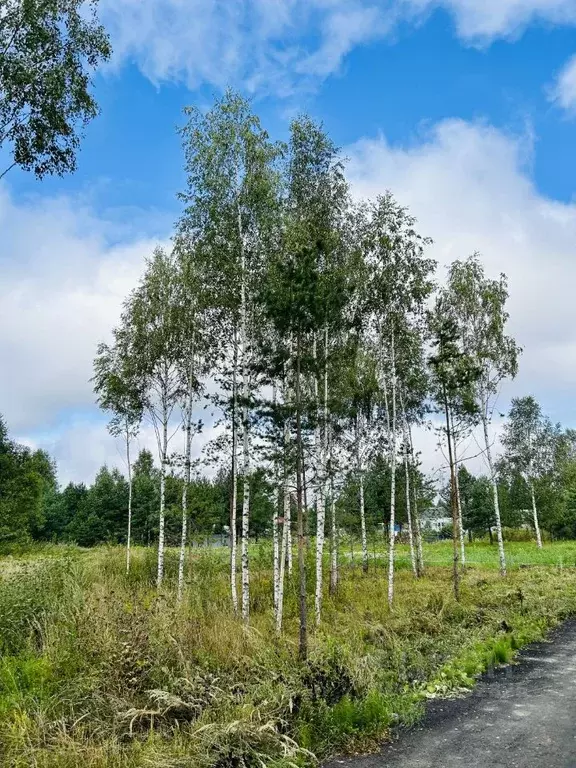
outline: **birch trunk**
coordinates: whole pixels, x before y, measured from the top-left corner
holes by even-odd
[[[288,577],[291,577],[293,569],[292,541],[291,520],[290,478],[290,473],[288,467],[288,448],[290,440],[290,433],[288,421],[286,421],[284,426],[285,452],[285,460],[286,464],[285,468],[283,493],[284,513],[284,535],[286,540],[285,555],[284,554],[288,573]]]
[[[331,512],[331,552],[330,575],[330,594],[332,595],[336,594],[339,580],[338,555],[338,534],[336,514],[336,502],[334,494],[333,483],[331,482],[330,504]]]
[[[366,527],[364,489],[364,472],[362,456],[363,444],[363,414],[359,412],[356,419],[356,455],[359,490],[359,504],[361,531],[362,553],[362,565],[364,573],[368,573],[368,548]]]
[[[234,348],[232,392],[232,453],[231,482],[230,521],[230,572],[231,594],[234,613],[238,614],[237,571],[237,480],[238,476],[237,465],[237,445],[238,435],[237,412],[238,408],[237,387],[238,345],[237,333],[235,328],[234,333]]]
[[[289,493],[285,495],[285,514],[287,537],[286,562],[288,573],[288,577],[291,578],[293,571],[293,544],[292,533],[291,510],[290,494]]]
[[[296,395],[296,428],[297,432],[296,441],[297,464],[296,469],[297,494],[298,551],[299,573],[299,660],[304,661],[307,657],[307,609],[306,586],[305,539],[303,507],[303,485],[302,481],[303,471],[302,431],[301,426],[301,340],[298,334],[297,348]]]
[[[284,470],[284,526],[283,535],[286,539],[285,554],[285,566],[287,570],[289,579],[292,575],[293,569],[293,553],[291,517],[290,482],[289,459],[289,448],[291,440],[289,419],[287,417],[284,422],[284,459],[285,465]],[[284,387],[284,401],[287,406],[290,401],[290,392],[288,374],[287,368],[285,368]],[[292,339],[290,339],[288,345],[290,358],[292,358],[293,346]]]
[[[537,548],[542,548],[542,541],[537,510],[534,487],[533,481],[530,481],[531,500],[532,502],[533,518],[536,536],[537,544]]]
[[[417,568],[419,578],[424,572],[424,563],[422,539],[418,509],[418,500],[417,485],[415,479],[415,458],[411,427],[407,422],[407,427],[411,460],[413,472],[413,478],[412,487],[413,497],[412,514],[414,525],[414,530],[416,541]]]
[[[424,572],[424,562],[422,541],[422,537],[419,518],[417,510],[417,493],[415,488],[413,486],[413,507],[412,509],[416,542],[417,564],[417,573],[418,577],[422,576]]]
[[[243,491],[242,524],[241,556],[242,566],[242,618],[247,622],[249,618],[250,581],[248,548],[249,542],[249,509],[250,497],[249,474],[250,467],[249,460],[249,434],[246,422],[248,418],[247,408],[243,407],[243,414]]]
[[[181,542],[179,560],[177,598],[177,602],[181,602],[183,594],[184,578],[184,569],[187,535],[187,493],[189,482],[185,481],[182,490],[182,519]]]
[[[458,528],[460,544],[460,558],[462,567],[464,567],[466,562],[464,529],[460,493],[459,486],[457,444],[454,427],[454,420],[452,411],[450,411],[451,427],[453,443],[453,453],[455,476],[455,484],[456,500],[458,516]]]
[[[290,488],[289,484],[290,478],[288,449],[290,442],[290,425],[286,414],[283,429],[284,462],[281,494],[283,507],[283,526],[279,560],[278,588],[275,615],[276,633],[280,634],[282,629],[284,596],[285,574],[288,562],[290,571],[292,561],[288,554],[288,549],[291,545],[290,528]],[[284,367],[283,399],[285,406],[289,401],[289,390],[286,367]]]
[[[242,471],[243,483],[242,526],[241,545],[242,597],[242,619],[247,622],[249,618],[250,584],[248,545],[249,547],[249,518],[250,488],[249,484],[250,466],[249,423],[248,401],[249,395],[248,368],[248,342],[247,319],[246,282],[246,258],[242,238],[241,222],[239,214],[239,227],[241,243],[241,317],[242,391],[243,400],[242,409],[243,463]]]
[[[277,602],[275,615],[276,629],[277,634],[280,634],[282,629],[283,613],[285,576],[286,564],[286,553],[288,542],[288,531],[286,517],[286,512],[284,511],[284,520],[279,563],[278,592]],[[289,495],[283,494],[284,510],[286,507],[286,498],[289,506]]]
[[[320,434],[320,418],[319,421],[317,434],[319,446],[319,470],[320,474],[318,488],[316,546],[316,575],[315,606],[316,624],[319,625],[321,620],[322,589],[323,583],[323,556],[325,536],[325,521],[327,497],[327,472],[328,450],[328,381],[327,356],[328,332],[326,327],[324,333],[323,397],[323,406],[322,417],[323,435]],[[314,381],[316,401],[319,406],[318,387],[318,382],[315,376]],[[314,357],[316,357],[316,341],[314,341]]]
[[[163,408],[162,439],[161,448],[160,487],[159,537],[158,548],[157,588],[161,587],[163,581],[164,571],[165,526],[165,486],[168,444],[168,415],[166,399],[164,397]]]
[[[178,603],[182,600],[184,584],[184,570],[186,550],[188,521],[187,500],[187,494],[191,479],[191,459],[192,437],[192,377],[190,374],[185,429],[185,470],[183,487],[182,492],[182,524],[178,574],[177,599]]]
[[[388,603],[391,608],[394,596],[394,575],[395,553],[395,515],[396,493],[396,374],[395,351],[395,338],[393,330],[391,336],[391,397],[392,401],[391,408],[390,439],[391,490],[390,503],[389,557],[388,570]]]
[[[126,451],[128,480],[128,513],[127,536],[126,569],[126,573],[128,574],[130,569],[131,549],[131,538],[132,516],[132,505],[133,491],[132,472],[130,450],[130,434],[128,426],[126,428]]]
[[[272,541],[273,563],[274,595],[274,617],[278,616],[278,601],[280,594],[280,544],[278,512],[282,503],[282,489],[279,484],[278,489],[278,496],[272,517]]]
[[[507,571],[500,512],[497,484],[492,457],[488,429],[487,407],[485,402],[482,409],[482,419],[487,461],[489,470],[490,480],[492,486],[494,510],[497,532],[500,572],[502,576],[506,576]]]
[[[410,484],[410,475],[407,440],[405,436],[404,463],[405,467],[406,505],[409,541],[412,570],[416,578],[418,578],[418,571],[416,559],[411,511]]]
[[[273,596],[274,616],[276,616],[278,611],[280,587],[280,548],[278,512],[282,501],[282,493],[281,488],[278,488],[278,495],[277,502],[274,509],[272,522],[273,540]]]
[[[282,487],[280,483],[280,477],[279,464],[276,462],[277,499],[272,518],[273,548],[273,597],[274,615],[276,618],[278,607],[280,565],[279,561],[280,555],[279,526],[279,512],[282,502]],[[273,388],[273,402],[275,410],[277,405],[276,384],[274,381]]]
[[[459,570],[459,554],[458,531],[458,514],[456,496],[456,485],[452,441],[450,414],[447,393],[444,385],[443,393],[446,427],[446,434],[449,458],[450,478],[450,489],[452,522],[453,530],[452,534],[453,542],[453,581],[454,595],[457,602],[460,598],[459,583],[460,579]]]

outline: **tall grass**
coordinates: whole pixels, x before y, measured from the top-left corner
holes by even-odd
[[[370,748],[395,724],[413,722],[420,714],[426,697],[472,685],[476,676],[488,666],[510,660],[518,646],[542,636],[549,627],[576,610],[576,573],[568,546],[549,546],[547,557],[564,557],[564,567],[515,569],[507,580],[501,580],[488,557],[463,576],[461,604],[452,599],[448,567],[431,566],[425,578],[416,582],[407,568],[398,569],[396,602],[392,611],[387,606],[384,569],[376,559],[367,576],[356,563],[345,563],[337,596],[325,595],[323,625],[311,638],[309,660],[304,664],[297,663],[297,579],[287,586],[285,634],[276,638],[271,607],[270,553],[266,543],[252,550],[251,622],[246,627],[232,615],[228,591],[226,551],[193,550],[187,560],[188,578],[183,604],[176,603],[177,553],[167,552],[165,590],[155,591],[155,552],[136,548],[128,577],[123,549],[101,548],[90,553],[28,563],[0,581],[0,764],[8,768],[80,766],[238,768],[308,766],[318,757],[343,750]],[[428,547],[427,558],[449,556],[443,544]]]

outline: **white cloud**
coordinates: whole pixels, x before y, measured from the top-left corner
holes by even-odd
[[[514,38],[530,24],[540,22],[561,25],[576,25],[576,0],[402,0],[100,0],[100,16],[112,35],[116,66],[127,60],[136,62],[143,73],[153,82],[180,81],[194,88],[206,83],[221,88],[229,84],[286,96],[295,89],[308,88],[340,69],[344,58],[354,47],[388,35],[402,19],[418,24],[435,9],[443,9],[453,16],[458,36],[465,42],[486,45],[496,38]]]
[[[556,102],[560,107],[568,111],[573,112],[576,108],[576,55],[573,55],[567,62],[558,75],[555,83],[550,92],[550,96],[551,100]]]
[[[146,0],[100,0],[101,17],[112,35],[116,64],[126,60],[135,60],[143,73],[153,81],[183,81],[192,89],[206,82],[221,88],[229,84],[242,84],[250,90],[264,89],[285,94],[291,92],[295,72],[301,82],[325,76],[338,69],[344,56],[353,46],[373,38],[389,26],[380,3],[361,0]]]
[[[91,483],[99,469],[104,465],[110,468],[117,468],[125,475],[127,466],[125,444],[122,438],[115,438],[107,431],[104,419],[95,420],[84,417],[77,417],[63,423],[54,429],[45,432],[29,433],[18,437],[18,441],[32,448],[43,448],[56,460],[60,484],[65,485],[69,482],[80,482]],[[145,449],[151,451],[157,462],[157,446],[155,434],[152,426],[144,422],[138,435],[131,444],[131,460],[134,461],[140,450]],[[203,432],[194,439],[192,451],[192,462],[203,457],[202,450],[206,443],[218,435],[221,428],[213,423],[205,426]],[[178,425],[174,423],[172,431],[173,436],[170,442],[170,451],[179,452],[183,451],[183,434],[178,429]],[[204,474],[213,475],[216,470],[213,465],[203,463],[201,469]]]
[[[468,41],[488,43],[498,37],[515,37],[531,23],[540,22],[561,25],[571,25],[576,23],[576,0],[405,0],[406,5],[417,11],[423,12],[442,7],[453,15],[459,37]]]
[[[367,42],[381,36],[390,30],[393,21],[391,17],[387,18],[374,6],[368,7],[337,10],[326,18],[322,44],[316,51],[297,63],[296,70],[300,73],[313,75],[323,78],[338,70],[343,59],[350,50],[358,44]]]
[[[79,202],[63,198],[16,205],[5,190],[0,189],[0,227],[2,231],[2,244],[0,296],[0,357],[4,362],[0,379],[0,409],[12,429],[20,433],[29,429],[51,426],[64,410],[92,409],[94,400],[89,380],[97,343],[108,338],[112,327],[118,318],[122,301],[135,284],[142,269],[144,256],[151,252],[155,242],[144,239],[135,240],[127,244],[109,245],[109,238],[113,231],[106,221],[98,220],[88,209],[79,207]]]
[[[502,408],[509,393],[522,394],[533,393],[540,398],[552,417],[572,424],[576,423],[572,392],[576,379],[576,331],[574,327],[573,286],[576,281],[576,264],[573,253],[576,240],[576,206],[548,199],[539,194],[529,175],[530,144],[522,137],[509,136],[491,127],[448,119],[438,124],[416,144],[408,147],[392,146],[383,138],[361,141],[346,150],[351,159],[350,174],[358,196],[373,196],[388,188],[419,219],[419,231],[435,239],[431,252],[442,268],[457,258],[464,258],[476,250],[481,252],[487,273],[495,276],[504,271],[509,277],[510,301],[510,330],[524,349],[518,379],[503,392]]]

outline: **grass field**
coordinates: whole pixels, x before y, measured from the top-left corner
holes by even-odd
[[[53,767],[261,768],[314,765],[316,759],[338,751],[369,749],[396,724],[413,722],[421,713],[426,697],[446,694],[473,685],[476,676],[491,665],[510,661],[519,646],[543,636],[550,627],[576,611],[576,542],[548,544],[541,552],[531,543],[507,545],[511,573],[505,581],[498,576],[496,548],[480,543],[469,548],[460,604],[453,600],[449,575],[450,543],[426,545],[427,574],[418,582],[411,576],[406,547],[399,547],[396,602],[391,612],[386,603],[385,561],[377,551],[367,575],[361,572],[359,553],[343,558],[342,578],[337,596],[325,597],[323,626],[311,632],[309,661],[297,662],[297,578],[287,587],[286,634],[275,637],[271,607],[270,550],[264,543],[252,549],[251,626],[245,627],[230,614],[226,550],[193,550],[188,559],[188,581],[183,605],[175,603],[176,552],[167,552],[167,588],[159,595],[154,588],[155,552],[136,549],[130,576],[124,574],[124,551],[119,548],[59,552],[56,548],[33,557],[0,559],[0,764],[8,768]]]
[[[576,541],[561,541],[547,544],[539,550],[534,542],[506,542],[505,546],[507,565],[508,569],[515,569],[527,565],[541,565],[563,567],[576,567]],[[466,545],[466,564],[471,567],[494,568],[499,568],[498,551],[496,545],[490,545],[487,541]],[[433,566],[448,566],[452,564],[452,542],[444,541],[424,545],[424,555],[426,563]],[[409,550],[407,546],[400,546],[397,559],[400,564],[408,566],[410,562],[409,555]]]

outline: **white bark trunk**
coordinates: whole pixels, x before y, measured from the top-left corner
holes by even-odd
[[[289,493],[284,489],[283,493],[284,511],[284,519],[282,539],[280,555],[278,585],[278,594],[275,619],[276,619],[276,632],[280,635],[282,628],[283,615],[284,595],[285,574],[286,566],[288,541],[289,521],[286,517],[286,505],[290,506],[290,500]]]
[[[238,227],[241,246],[241,304],[240,308],[241,316],[241,339],[242,393],[244,401],[242,407],[243,464],[242,470],[243,482],[242,526],[241,545],[242,597],[242,619],[247,622],[249,618],[250,588],[249,557],[248,549],[249,545],[250,465],[249,417],[248,404],[249,393],[248,368],[248,328],[246,286],[247,271],[246,258],[240,208],[238,208]]]
[[[317,510],[317,525],[316,548],[316,573],[315,596],[315,612],[316,624],[319,625],[321,620],[322,589],[323,583],[323,558],[325,525],[325,500],[322,494],[319,500]]]
[[[503,538],[497,484],[492,458],[488,429],[488,419],[486,411],[486,406],[484,405],[482,411],[482,417],[484,437],[486,449],[486,454],[493,494],[493,500],[497,534],[499,556],[500,572],[502,576],[506,576],[506,561]]]
[[[291,518],[290,474],[287,465],[285,469],[283,495],[284,528],[283,535],[285,536],[286,544],[284,557],[286,562],[289,578],[292,574],[293,568],[292,543]],[[286,421],[284,429],[284,434],[286,449],[287,451],[290,440],[289,423]],[[288,461],[287,455],[285,461]]]
[[[363,572],[368,572],[368,548],[366,527],[364,489],[364,471],[362,455],[363,455],[363,414],[359,412],[356,419],[356,452],[357,468],[359,488],[359,501],[361,530],[362,556]]]
[[[394,594],[395,538],[395,515],[396,493],[396,373],[395,350],[395,340],[394,333],[392,330],[391,339],[391,397],[390,448],[391,485],[390,508],[389,537],[388,589],[388,602],[390,607],[392,606]]]
[[[233,401],[232,406],[232,463],[230,519],[230,572],[231,594],[234,613],[238,614],[237,569],[237,500],[238,470],[237,466],[238,452],[237,448],[238,436],[238,418],[237,377],[238,355],[238,342],[236,329],[234,335],[234,348],[232,392]]]
[[[327,353],[328,334],[325,328],[324,335],[324,342],[323,401],[322,418],[323,434],[321,434],[319,417],[316,437],[318,448],[318,471],[317,508],[316,553],[316,576],[315,599],[315,610],[316,624],[319,625],[321,620],[322,591],[323,581],[323,556],[325,536],[325,525],[327,485],[328,429],[327,419],[328,415],[327,408],[328,386]],[[320,413],[320,408],[317,376],[314,376],[314,389],[318,413]],[[314,356],[316,359],[316,340],[314,340]]]
[[[416,541],[417,566],[418,576],[424,575],[424,563],[422,539],[418,510],[418,496],[416,482],[413,480],[412,487],[413,497],[412,515],[414,526],[414,530]],[[409,442],[411,461],[412,465],[415,471],[415,458],[411,427],[407,422],[407,429]]]
[[[530,481],[531,501],[532,501],[533,517],[537,543],[537,548],[542,548],[542,541],[537,510],[534,487],[533,481]]]
[[[288,461],[288,449],[290,442],[290,427],[287,417],[284,423],[283,439],[284,451],[283,482],[281,488],[283,508],[283,523],[282,536],[279,560],[278,591],[275,615],[277,635],[281,633],[283,617],[285,574],[287,565],[291,574],[292,561],[291,553],[290,516],[290,475]],[[289,390],[285,368],[284,373],[283,395],[284,403],[287,404],[289,399]]]
[[[274,616],[277,616],[279,602],[280,584],[280,552],[281,546],[279,532],[278,510],[279,510],[282,498],[282,493],[281,488],[278,488],[278,498],[273,513],[272,525],[273,539],[273,598]]]
[[[288,572],[289,579],[293,573],[293,541],[292,536],[291,513],[291,507],[290,494],[288,493],[285,497],[285,508],[287,508],[286,517],[287,540],[286,561]]]
[[[126,451],[128,480],[128,513],[127,536],[126,569],[127,574],[129,573],[131,556],[131,538],[132,516],[132,503],[133,491],[132,472],[130,450],[130,433],[127,425],[126,432]]]
[[[185,480],[182,491],[182,518],[181,541],[179,560],[177,597],[177,601],[181,602],[183,594],[184,582],[184,570],[187,536],[187,524],[188,520],[187,513],[187,498],[188,482]]]
[[[338,534],[336,514],[336,502],[332,483],[330,498],[331,518],[331,554],[330,577],[330,590],[331,594],[336,594],[339,579],[338,556]]]
[[[464,567],[466,562],[464,526],[463,521],[459,483],[458,469],[459,471],[457,448],[457,441],[455,433],[453,413],[450,411],[451,426],[452,434],[453,454],[455,477],[455,486],[459,533],[461,566]]]
[[[242,617],[246,622],[249,618],[250,582],[248,545],[249,547],[249,532],[250,474],[249,435],[247,420],[248,420],[248,408],[243,406],[243,494],[242,517],[241,556],[242,580]]]
[[[272,561],[274,608],[274,620],[278,613],[278,597],[280,593],[280,548],[279,513],[282,502],[282,486],[280,482],[280,464],[276,463],[276,482],[278,493],[275,506],[272,515]],[[272,400],[275,411],[277,406],[276,387],[276,381],[272,385]]]
[[[418,577],[418,572],[414,542],[414,538],[412,522],[410,490],[410,482],[409,459],[408,453],[407,434],[405,440],[404,462],[405,466],[405,484],[407,521],[408,527],[410,552],[412,569],[415,576]]]
[[[274,617],[276,617],[278,608],[280,569],[280,550],[279,527],[279,512],[282,501],[282,488],[280,481],[279,462],[276,466],[277,494],[277,498],[272,517],[273,549],[273,599]],[[275,410],[277,405],[276,386],[276,382],[273,385],[273,402]]]
[[[192,399],[192,395],[193,383],[191,370],[188,386],[188,399],[185,418],[185,465],[184,480],[182,492],[182,519],[181,540],[179,558],[177,595],[178,603],[182,600],[184,585],[184,572],[188,526],[187,494],[191,479],[191,460],[192,438],[192,412],[193,408]]]
[[[161,587],[164,574],[165,523],[165,486],[167,459],[168,443],[168,412],[166,398],[163,405],[162,441],[161,456],[160,481],[160,501],[159,524],[158,558],[157,577],[157,588]]]

